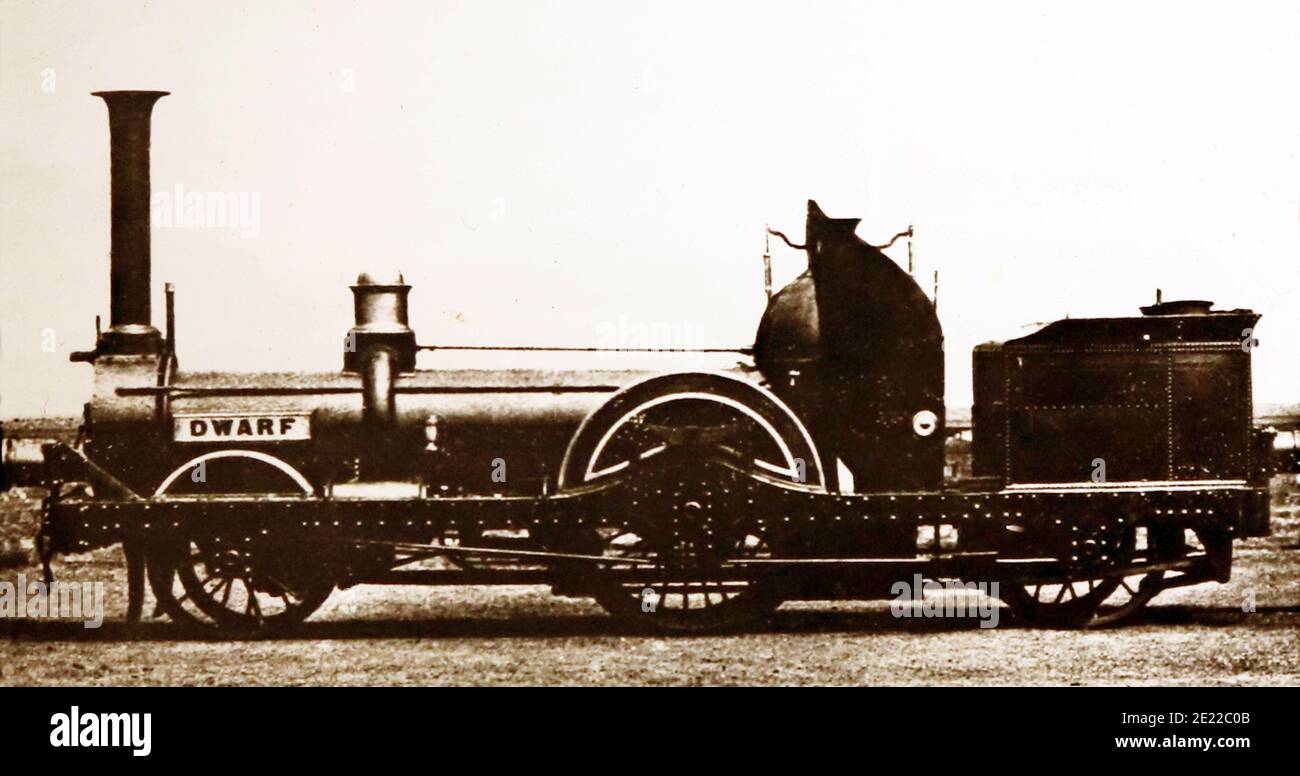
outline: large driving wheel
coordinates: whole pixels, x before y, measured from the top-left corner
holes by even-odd
[[[621,515],[604,515],[601,528],[560,530],[551,547],[606,557],[610,561],[584,573],[595,576],[595,599],[612,615],[661,630],[692,632],[734,628],[767,617],[782,601],[772,580],[743,572],[739,561],[772,557],[779,549],[772,546],[753,505],[740,496],[752,473],[815,490],[825,490],[825,480],[818,453],[800,421],[770,393],[737,379],[711,374],[682,374],[656,378],[621,392],[585,421],[570,444],[559,478],[561,490],[588,486],[610,476],[628,477],[635,495]]]
[[[240,634],[276,631],[299,623],[319,608],[334,590],[336,580],[326,559],[305,547],[271,537],[225,537],[215,534],[195,537],[174,537],[156,542],[147,550],[148,579],[160,611],[182,626]],[[286,497],[312,494],[311,486],[295,471],[270,456],[234,451],[224,451],[193,459],[174,472],[159,487],[154,496],[230,493],[229,483],[256,484],[256,495]],[[190,473],[201,464],[205,474],[197,483]]]

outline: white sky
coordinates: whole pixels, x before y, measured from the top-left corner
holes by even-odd
[[[691,345],[749,345],[763,305],[760,262],[765,222],[799,237],[809,196],[833,216],[862,216],[862,236],[879,243],[914,222],[921,285],[938,269],[950,405],[970,402],[970,349],[978,342],[1015,336],[1021,324],[1070,316],[1134,314],[1162,286],[1166,298],[1206,298],[1263,312],[1255,364],[1256,401],[1295,401],[1300,390],[1300,271],[1300,7],[1293,3],[1196,3],[469,2],[0,2],[0,337],[0,417],[77,414],[89,391],[90,368],[67,362],[67,352],[92,346],[94,314],[108,312],[108,139],[105,109],[92,89],[170,89],[154,113],[153,188],[258,194],[261,233],[245,239],[232,229],[154,228],[155,323],[161,327],[162,281],[177,283],[182,366],[188,369],[335,369],[352,312],[347,285],[362,268],[399,266],[412,284],[412,322],[422,342],[595,345],[614,327],[657,326],[691,333]],[[803,269],[802,254],[773,247],[778,284]],[[58,352],[42,352],[46,329],[54,330]]]

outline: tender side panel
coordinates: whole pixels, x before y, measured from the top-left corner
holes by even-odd
[[[1171,357],[1171,393],[1173,404],[1171,411],[1171,479],[1248,479],[1251,469],[1251,416],[1249,356],[1239,348],[1221,350],[1174,353]]]
[[[974,356],[974,474],[999,477],[1006,483],[1035,483],[1236,480],[1256,481],[1259,467],[1253,453],[1250,355],[1231,334],[1251,326],[1258,317],[1246,310],[1202,315],[1059,321],[1023,339],[977,347]]]
[[[1008,475],[1010,482],[1126,481],[1168,479],[1168,436],[1165,359],[1157,354],[1133,353],[1008,352],[1006,369],[1009,388],[1011,454]]]

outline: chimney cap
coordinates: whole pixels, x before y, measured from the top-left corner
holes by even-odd
[[[89,93],[93,96],[103,97],[113,95],[133,95],[146,96],[151,95],[159,98],[172,94],[168,91],[144,90],[102,90]]]
[[[387,271],[369,271],[361,272],[357,277],[355,286],[398,286],[405,285],[404,275],[399,270],[389,270]]]

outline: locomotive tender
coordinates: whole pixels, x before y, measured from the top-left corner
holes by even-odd
[[[854,234],[858,220],[830,218],[809,201],[806,228],[807,271],[771,297],[751,348],[735,350],[735,366],[722,371],[419,368],[420,344],[406,317],[409,287],[400,276],[360,275],[352,289],[356,324],[344,337],[341,370],[316,373],[195,373],[179,368],[170,284],[164,333],[154,327],[150,310],[149,155],[151,109],[164,92],[97,92],[109,108],[112,174],[111,324],[77,360],[90,363],[96,378],[77,443],[44,445],[40,479],[51,488],[37,545],[48,570],[53,555],[123,544],[131,593],[128,620],[139,619],[147,581],[161,612],[178,622],[237,634],[289,626],[312,614],[337,587],[359,584],[547,584],[558,594],[593,597],[613,614],[667,630],[717,629],[760,619],[786,600],[885,597],[892,582],[913,576],[999,583],[1001,597],[1026,620],[1066,627],[1113,622],[1133,614],[1164,588],[1229,578],[1234,539],[1268,533],[1267,438],[1252,430],[1249,334],[1259,317],[1248,310],[1215,311],[1209,303],[1163,302],[1127,318],[1061,320],[1018,340],[979,346],[974,356],[973,479],[944,482],[943,339],[934,305],[909,274]]]

